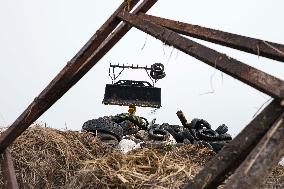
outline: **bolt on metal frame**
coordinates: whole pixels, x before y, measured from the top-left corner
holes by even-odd
[[[232,185],[236,188],[257,188],[263,180],[262,178],[273,168],[284,154],[283,146],[284,118],[284,81],[257,69],[256,69],[226,55],[202,45],[180,35],[181,34],[215,43],[239,50],[265,57],[279,61],[284,62],[284,45],[238,35],[171,20],[148,15],[145,14],[158,0],[143,0],[135,10],[129,13],[126,8],[128,5],[126,1],[122,3],[119,7],[91,38],[87,43],[67,64],[60,72],[5,132],[0,135],[0,153],[3,153],[11,143],[59,99],[89,71],[132,27],[134,27],[148,34],[217,69],[275,98],[259,115],[254,118],[234,140],[227,145],[210,161],[205,166],[185,187],[195,189],[216,188],[224,181],[235,171],[224,187],[230,189]],[[131,9],[141,1],[138,0],[132,0]],[[247,177],[242,181],[236,178],[243,178]],[[265,166],[261,165],[266,162]]]

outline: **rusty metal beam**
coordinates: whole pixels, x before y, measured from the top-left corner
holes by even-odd
[[[195,42],[185,37],[181,36],[175,32],[146,20],[145,15],[141,15],[137,16],[126,12],[124,13],[119,13],[118,16],[122,20],[162,41],[166,44],[171,45],[187,54],[192,56],[215,68],[216,68],[229,75],[267,94],[275,98],[284,98],[284,81],[281,80],[275,77],[243,63],[224,54],[218,52],[214,50]]]
[[[120,22],[116,17],[119,12],[124,11],[126,5],[125,1],[102,26],[88,42],[60,72],[39,95],[15,121],[0,137],[0,153],[4,151],[10,144],[48,109],[59,99],[76,83],[105,55],[125,34],[129,31],[130,27],[124,24],[120,25],[112,34],[113,29],[117,27]],[[158,0],[145,0],[134,10],[133,14],[142,12],[144,13],[155,4]],[[132,8],[139,1],[137,0],[133,0],[131,4]]]
[[[230,33],[221,31],[199,26],[167,19],[149,15],[145,15],[144,18],[154,23],[162,26],[172,30],[181,34],[196,38],[214,43],[232,48],[256,55],[261,56],[275,60],[284,62],[284,45],[271,42],[259,39],[252,38],[235,34]]]
[[[217,188],[225,179],[229,177],[232,172],[237,168],[266,133],[270,129],[272,124],[283,114],[284,110],[284,103],[278,100],[273,100],[264,110],[241,131],[241,133],[236,136],[233,141],[228,144],[213,158],[205,165],[204,169],[199,172],[195,177],[185,188],[188,189],[206,189]]]
[[[176,113],[180,121],[185,128],[188,128],[189,127],[189,123],[186,118],[182,111],[181,110]]]
[[[253,150],[246,159],[239,167],[236,171],[229,179],[225,184],[224,189],[255,189],[260,188],[260,186],[265,180],[266,176],[272,172],[272,170],[278,163],[284,155],[284,147],[283,149],[284,143],[284,112],[277,121],[273,125],[270,129]]]
[[[166,44],[171,45],[180,50],[232,76],[261,91],[281,99],[283,98],[284,86],[283,81],[254,68],[246,65],[236,60],[209,48],[201,45],[187,38],[183,37],[172,31],[161,26],[152,23],[146,20],[142,15],[137,16],[127,13],[119,14],[118,17],[133,26],[161,40]],[[207,165],[204,170],[200,171],[193,182],[189,183],[186,188],[198,189],[203,188],[216,188],[229,174],[229,172],[234,171],[246,157],[252,149],[265,134],[276,120],[283,112],[284,108],[279,99],[276,99],[243,130],[234,140],[223,148]]]
[[[253,148],[265,134],[269,129],[270,127],[284,111],[283,102],[279,99],[283,99],[284,86],[283,81],[254,68],[240,62],[216,51],[199,44],[168,29],[150,22],[142,15],[137,16],[127,13],[119,13],[118,17],[133,26],[147,33],[169,45],[171,45],[180,50],[224,72],[265,93],[277,98],[267,107],[231,142],[227,145],[208,163],[204,169],[200,171],[193,181],[188,184],[186,188],[196,189],[205,188],[216,188],[221,182],[225,180],[227,176],[239,166]]]
[[[5,188],[14,189],[19,189],[17,181],[14,167],[13,163],[13,159],[9,150],[10,149],[6,149],[2,155],[2,172],[4,184]]]

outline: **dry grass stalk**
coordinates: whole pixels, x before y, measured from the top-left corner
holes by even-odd
[[[200,170],[204,165],[215,153],[200,147],[189,145],[183,146],[170,151],[170,148],[162,149],[146,148],[138,149],[127,154],[125,154],[102,143],[90,133],[84,133],[72,131],[61,131],[49,128],[36,126],[30,128],[19,137],[10,148],[15,161],[15,166],[17,177],[20,187],[24,189],[33,188],[76,188],[74,189],[92,188],[180,188]],[[284,179],[284,169],[279,167],[272,173],[274,186],[276,181],[281,183]],[[0,183],[0,188],[3,188],[3,183]],[[268,182],[272,181],[268,179]]]

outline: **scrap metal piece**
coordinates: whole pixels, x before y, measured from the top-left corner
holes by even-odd
[[[7,149],[3,152],[2,157],[2,171],[4,182],[4,183],[5,188],[14,189],[19,189],[17,181],[14,167],[13,163],[13,159],[9,149]]]
[[[141,14],[146,19],[158,25],[160,25],[181,34],[196,38],[225,46],[260,56],[284,62],[284,45],[271,42],[263,40],[239,35],[208,28],[172,20],[154,16]]]
[[[188,122],[185,116],[181,110],[176,113],[183,126],[186,128],[189,128],[190,127]]]
[[[117,14],[125,9],[126,3],[125,1],[120,6],[101,27],[95,34],[77,54],[61,71],[26,109],[14,122],[6,131],[1,134],[0,139],[0,153],[4,151],[11,143],[47,110],[71,88],[75,84],[109,51],[130,29],[131,27],[125,24],[120,25],[112,34],[113,29],[117,27],[120,22],[117,18]],[[147,12],[158,0],[144,0],[133,12],[133,14],[143,12]],[[135,6],[138,0],[133,0],[130,6]]]
[[[284,155],[284,147],[283,149],[284,143],[284,112],[277,121],[273,125],[253,150],[226,183],[223,189],[255,189],[259,188],[262,183],[266,180],[262,179],[265,178],[279,162]],[[284,182],[282,186],[284,188]]]
[[[271,127],[271,126],[281,115],[284,111],[284,107],[282,107],[279,100],[273,100],[270,104],[245,127],[241,133],[240,133],[229,143],[215,156],[211,160],[205,164],[204,168],[197,174],[193,180],[188,183],[185,188],[188,189],[206,189],[217,188],[223,181],[229,177],[232,173],[242,162],[252,150],[259,141]]]
[[[145,32],[162,41],[166,44],[171,45],[185,53],[192,56],[201,61],[249,85],[273,97],[278,98],[284,98],[284,81],[281,80],[275,77],[243,63],[226,55],[195,42],[187,38],[182,36],[175,32],[146,20],[146,18],[142,15],[137,16],[126,12],[117,14],[119,18],[142,31]]]

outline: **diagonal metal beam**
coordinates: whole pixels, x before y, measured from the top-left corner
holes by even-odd
[[[209,48],[193,41],[185,37],[181,36],[175,32],[146,20],[145,16],[141,15],[137,16],[126,12],[123,13],[119,13],[118,17],[129,24],[147,33],[169,45],[171,45],[187,54],[192,56],[199,60],[200,60],[209,65],[216,68],[229,75],[269,95],[276,98],[284,98],[284,81],[243,63],[226,55]]]
[[[181,36],[174,32],[161,26],[152,23],[148,21],[142,15],[136,16],[128,13],[118,14],[118,17],[133,26],[161,40],[165,43],[171,45],[184,52],[242,81],[262,91],[279,98],[283,97],[283,81],[276,78],[261,71],[246,65],[238,61],[216,51],[201,45]],[[270,127],[284,111],[283,102],[276,98],[272,103],[247,126],[235,139],[221,150],[206,166],[186,188],[198,189],[203,188],[216,188],[226,177],[230,171],[234,171],[246,157],[248,154],[269,129]]]
[[[272,170],[279,162],[284,155],[284,147],[283,149],[284,143],[284,114],[282,114],[278,120],[274,124],[249,155],[246,159],[239,167],[236,171],[229,179],[225,184],[224,189],[255,189],[260,188],[260,186],[265,180],[266,176],[272,172]]]
[[[129,31],[130,27],[124,24],[120,25],[113,33],[111,33],[118,25],[121,21],[116,17],[119,12],[124,11],[127,4],[125,1],[103,25],[87,43],[76,55],[60,72],[39,95],[15,121],[6,131],[1,134],[0,139],[0,154],[23,132],[59,99],[76,83],[119,41],[125,34]],[[134,11],[133,13],[147,12],[158,0],[144,0]],[[131,7],[132,7],[140,1],[138,0],[132,0]]]
[[[144,15],[144,18],[154,23],[162,26],[181,34],[196,38],[214,43],[232,48],[243,51],[249,53],[284,62],[284,45],[271,42],[259,39],[252,38],[235,34],[230,33],[221,31],[199,26],[163,18],[149,15]]]
[[[284,104],[277,100],[273,100],[258,116],[247,125],[241,133],[236,136],[233,141],[228,144],[213,158],[205,165],[204,169],[199,172],[195,177],[185,188],[188,189],[207,189],[216,188],[237,168],[266,133],[270,129],[272,124],[283,114],[284,110]]]

